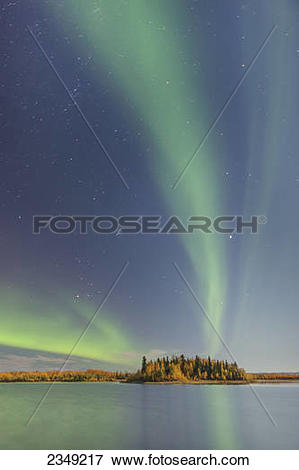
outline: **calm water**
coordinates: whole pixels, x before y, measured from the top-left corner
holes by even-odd
[[[254,387],[277,423],[277,428],[271,422],[248,386],[131,385],[108,383],[80,383],[78,384],[55,384],[39,411],[29,426],[25,425],[48,385],[44,384],[0,384],[0,449],[212,449],[299,449],[299,385],[262,385]]]

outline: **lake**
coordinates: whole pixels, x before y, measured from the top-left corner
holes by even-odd
[[[0,384],[0,449],[218,449],[299,449],[299,384],[258,385],[254,388],[278,425],[275,427],[248,386],[204,385],[147,385],[108,383],[56,383],[53,387],[29,426],[25,425],[50,384]]]

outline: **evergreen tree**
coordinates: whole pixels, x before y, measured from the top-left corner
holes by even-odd
[[[207,378],[210,379],[211,379],[212,373],[212,364],[210,356],[208,356],[207,374]]]
[[[145,374],[147,369],[147,361],[145,356],[143,356],[142,361],[142,365],[141,370],[142,374]]]
[[[180,367],[183,374],[185,374],[185,358],[183,354],[180,357]]]

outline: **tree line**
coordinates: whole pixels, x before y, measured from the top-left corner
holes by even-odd
[[[141,369],[136,372],[136,378],[146,382],[183,381],[183,382],[208,380],[233,381],[241,381],[246,380],[246,374],[245,370],[238,367],[236,362],[230,363],[226,361],[215,360],[209,357],[205,358],[201,358],[197,355],[193,358],[186,358],[182,353],[180,356],[164,357],[148,361],[144,355],[142,359]]]
[[[55,381],[64,382],[90,382],[123,381],[127,379],[130,374],[119,372],[111,372],[98,369],[90,369],[83,371],[75,371],[71,370],[63,371],[58,370],[46,371],[20,371],[4,372],[0,373],[0,382],[51,382]]]

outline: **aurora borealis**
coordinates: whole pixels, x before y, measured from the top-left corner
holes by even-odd
[[[204,131],[203,123],[205,111],[204,94],[199,82],[200,77],[195,76],[177,58],[179,47],[183,56],[188,56],[187,44],[181,47],[174,32],[178,29],[179,10],[170,21],[167,8],[160,2],[147,3],[136,0],[131,2],[99,2],[99,10],[89,10],[80,2],[64,3],[63,16],[76,14],[75,21],[86,30],[86,41],[95,47],[93,53],[94,63],[100,67],[103,62],[111,69],[116,81],[116,87],[120,84],[122,90],[136,107],[136,112],[142,115],[147,124],[149,138],[154,144],[154,157],[152,162],[155,182],[168,210],[172,212],[199,214],[216,214],[221,212],[216,190],[211,186],[210,181],[217,185],[217,178],[213,166],[212,150],[206,150],[207,155],[198,159],[194,162],[186,183],[182,183],[182,188],[174,192],[169,189],[182,165],[186,163],[198,145],[199,138]],[[216,325],[220,326],[225,294],[225,260],[220,245],[221,241],[207,237],[200,240],[196,237],[182,238],[182,244],[189,258],[194,274],[196,286],[201,286],[201,292],[208,310]],[[207,327],[206,334],[211,342],[217,339]],[[198,100],[202,104],[198,108]],[[101,28],[97,28],[100,21]]]
[[[226,352],[173,267],[173,261],[178,263],[215,326],[229,346],[241,366],[249,370],[296,370],[298,315],[297,279],[299,274],[297,236],[298,222],[290,217],[296,213],[299,187],[298,140],[296,125],[298,121],[296,76],[299,68],[299,35],[296,26],[299,8],[295,1],[231,1],[229,6],[220,1],[136,0],[43,0],[7,6],[6,44],[1,91],[5,105],[1,121],[1,207],[2,211],[0,297],[0,351],[9,363],[9,356],[32,356],[32,367],[36,366],[34,356],[41,353],[58,364],[67,354],[125,262],[129,262],[128,268],[76,351],[74,361],[123,368],[136,367],[140,355],[179,352],[226,357]],[[97,234],[60,236],[45,232],[38,236],[32,234],[32,217],[36,214],[75,214],[121,215],[140,214],[191,216],[244,215],[265,215],[268,221],[256,234],[195,234],[164,236],[101,236]],[[270,31],[278,25],[247,77],[175,188],[174,183],[195,151]],[[127,182],[129,190],[123,185],[43,54],[29,33],[26,24],[30,28]]]

